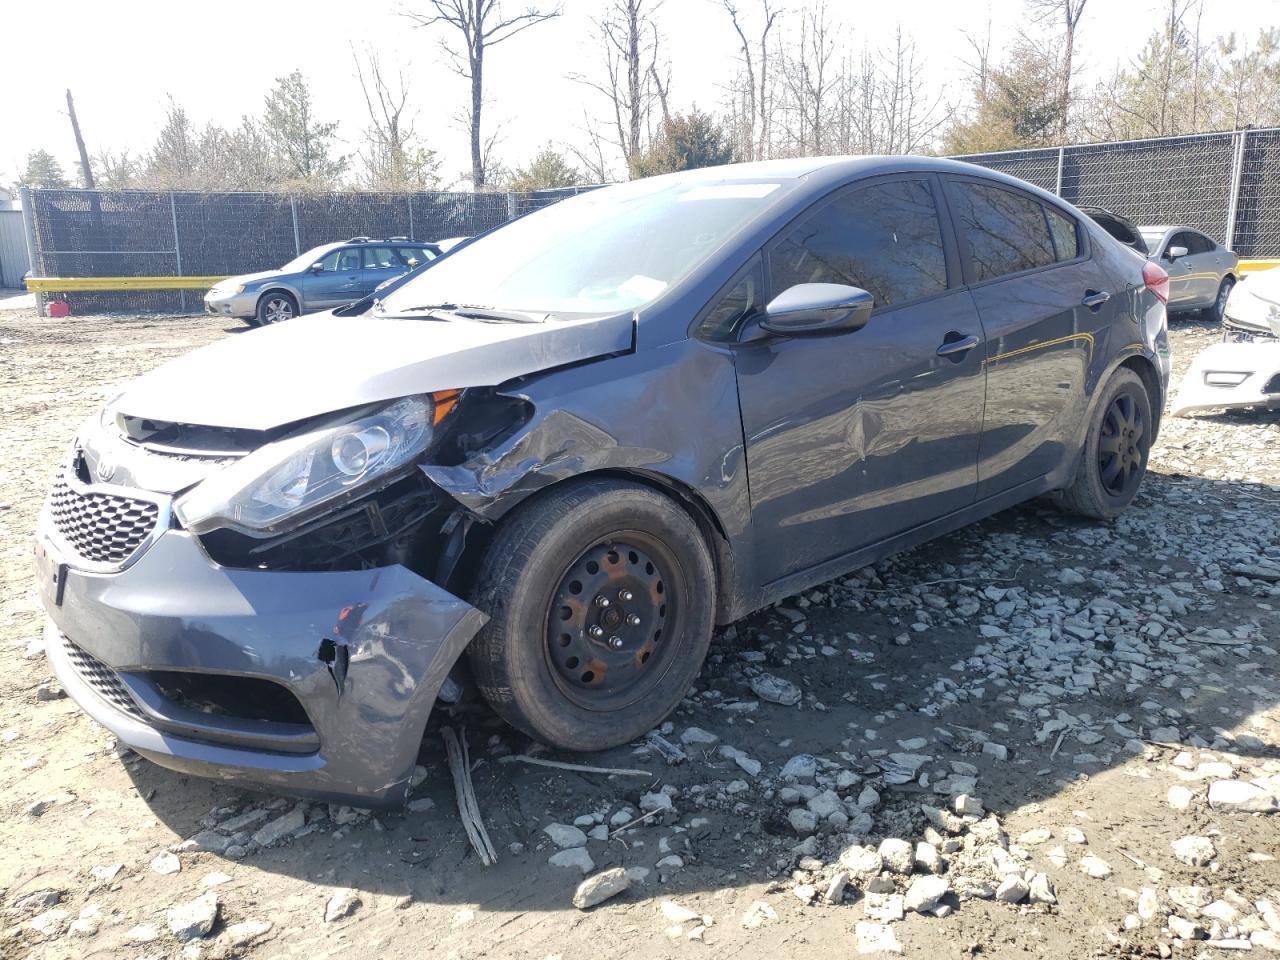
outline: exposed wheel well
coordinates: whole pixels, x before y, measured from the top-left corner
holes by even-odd
[[[1152,443],[1158,438],[1159,428],[1162,420],[1164,404],[1166,400],[1159,375],[1151,361],[1143,356],[1137,355],[1126,358],[1120,366],[1133,370],[1142,380],[1150,399],[1154,422],[1153,426]]]
[[[581,474],[558,481],[524,499],[495,523],[473,528],[469,534],[463,554],[447,587],[455,592],[465,584],[468,588],[481,558],[499,527],[531,503],[566,484],[611,477],[655,489],[680,505],[696,523],[712,555],[717,591],[716,622],[721,625],[737,618],[741,601],[736,595],[733,555],[724,529],[716,513],[696,490],[667,476],[632,469],[607,469]]]

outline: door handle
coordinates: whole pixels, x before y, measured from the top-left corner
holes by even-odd
[[[937,356],[949,356],[964,353],[978,345],[980,339],[973,335],[962,335],[952,331],[936,350]]]
[[[1105,291],[1091,291],[1087,290],[1085,296],[1081,301],[1083,305],[1096,312],[1099,308],[1109,300],[1111,296],[1109,292]]]

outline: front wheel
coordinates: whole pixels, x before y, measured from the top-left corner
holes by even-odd
[[[1102,389],[1086,438],[1077,474],[1072,484],[1060,494],[1060,503],[1070,512],[1096,519],[1112,519],[1125,509],[1136,495],[1145,474],[1152,437],[1153,423],[1150,401],[1145,384],[1133,370],[1121,366]]]
[[[550,746],[573,751],[598,751],[632,741],[655,727],[678,705],[699,672],[709,646],[714,621],[715,589],[711,555],[698,527],[678,504],[650,488],[617,480],[605,479],[573,483],[547,492],[520,509],[499,529],[481,565],[472,602],[492,617],[469,647],[469,658],[483,696],[508,723]]]
[[[274,291],[265,295],[259,300],[256,318],[258,327],[290,319],[298,315],[298,306],[296,300],[288,293]]]

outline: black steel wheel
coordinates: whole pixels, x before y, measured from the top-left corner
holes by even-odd
[[[1070,486],[1059,493],[1059,502],[1068,511],[1096,519],[1110,519],[1118,515],[1135,497],[1145,474],[1154,428],[1150,398],[1142,378],[1133,370],[1123,367],[1116,371],[1099,392],[1075,478]]]
[[[681,505],[653,489],[612,478],[570,482],[537,496],[504,521],[482,561],[472,602],[492,617],[467,650],[481,692],[498,713],[512,725],[553,746],[576,751],[600,750],[634,740],[661,722],[686,695],[705,658],[714,621],[715,587],[711,557],[700,529]]]

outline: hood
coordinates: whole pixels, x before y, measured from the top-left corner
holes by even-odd
[[[1280,304],[1280,267],[1274,267],[1270,269],[1247,275],[1239,284],[1239,289],[1255,297],[1273,304]]]
[[[239,284],[247,284],[255,281],[269,279],[278,278],[284,275],[283,271],[276,269],[247,274],[231,276],[218,283],[217,286],[233,286]]]
[[[550,368],[634,349],[634,319],[629,313],[579,320],[532,323],[490,322],[459,318],[447,321],[316,314],[234,335],[162,365],[131,384],[112,406],[116,411],[155,420],[241,429],[265,430],[334,411],[408,395],[446,389],[493,385]]]

